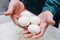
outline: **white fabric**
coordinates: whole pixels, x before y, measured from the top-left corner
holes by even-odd
[[[0,24],[0,40],[34,40],[29,38],[29,39],[23,37],[22,33],[22,29],[14,24],[15,23],[10,22],[6,22],[8,23]],[[55,39],[47,34],[46,34],[41,38],[36,40],[57,40]]]

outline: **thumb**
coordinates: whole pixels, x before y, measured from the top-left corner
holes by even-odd
[[[47,21],[50,25],[54,25],[55,23],[55,21],[53,19],[49,18],[48,17]]]
[[[10,15],[13,13],[14,9],[14,3],[13,5],[10,1],[8,8],[8,9],[5,13],[5,15],[9,16]]]
[[[55,23],[55,21],[53,19],[54,16],[53,15],[50,11],[45,11],[45,13],[47,17],[47,22],[52,25],[56,24]]]
[[[7,16],[9,16],[13,13],[10,11],[6,11],[5,14]]]

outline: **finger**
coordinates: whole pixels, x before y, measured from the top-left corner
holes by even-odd
[[[22,27],[23,29],[23,31],[27,31],[27,27]]]
[[[28,30],[26,30],[22,32],[24,33],[22,34],[27,34],[28,32]]]
[[[4,15],[6,16],[10,16],[11,15],[10,12],[6,11]]]
[[[47,21],[50,25],[54,25],[55,23],[55,21],[53,19],[49,18],[48,17]]]
[[[32,34],[27,34],[23,35],[25,38],[30,38],[34,35]]]
[[[27,27],[22,27],[18,22],[18,18],[20,18],[12,15],[11,14],[11,18],[14,23],[18,26],[22,28],[23,30],[27,30]]]
[[[11,18],[16,25],[18,25],[18,19],[16,17],[12,16],[11,17]]]
[[[56,24],[55,23],[55,21],[53,19],[53,14],[51,12],[47,11],[46,10],[47,14],[46,12],[47,18],[47,22],[52,25]]]
[[[40,24],[41,30],[41,32],[39,34],[35,35],[31,38],[36,39],[37,39],[43,36],[45,31],[46,31],[47,27],[47,24],[46,23],[42,23]]]
[[[22,28],[18,22],[18,17],[13,17],[15,16],[11,15],[11,18],[13,22],[17,25]]]
[[[13,16],[12,14],[11,17],[11,18],[14,23],[20,27],[21,27],[18,22],[18,18]]]
[[[43,32],[42,30],[39,34],[35,35],[31,38],[36,39],[37,39],[43,36]]]

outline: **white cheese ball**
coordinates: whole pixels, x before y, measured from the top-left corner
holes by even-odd
[[[33,34],[38,34],[40,31],[40,27],[37,25],[32,25],[32,24],[28,26],[28,31]]]
[[[29,17],[23,16],[19,18],[18,21],[18,22],[22,27],[27,26],[30,24],[30,20]]]
[[[37,16],[32,16],[30,20],[31,24],[36,24],[36,25],[40,24],[40,18]]]
[[[21,16],[25,16],[30,17],[34,15],[33,13],[27,10],[23,11],[20,15]]]

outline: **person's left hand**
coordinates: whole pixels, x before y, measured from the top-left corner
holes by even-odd
[[[31,38],[35,39],[39,38],[43,36],[45,32],[48,27],[49,24],[54,25],[55,23],[55,21],[53,19],[53,15],[50,13],[52,12],[47,11],[43,12],[37,16],[41,19],[40,28],[41,28],[41,32],[35,35],[34,35],[30,33],[28,32],[30,31],[25,31],[23,32],[23,36],[26,38]]]

